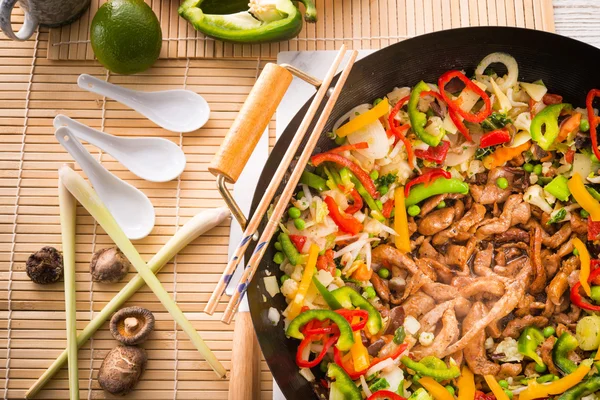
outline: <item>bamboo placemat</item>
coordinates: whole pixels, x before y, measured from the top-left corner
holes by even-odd
[[[342,42],[353,49],[377,49],[406,38],[429,32],[460,27],[486,25],[516,26],[549,31],[554,31],[552,0],[316,0],[319,20],[316,24],[306,24],[298,37],[286,42],[260,45],[240,45],[215,41],[194,30],[192,26],[176,13],[181,0],[145,0],[153,9],[161,21],[163,36],[162,58],[200,58],[251,57],[276,58],[279,51],[333,50]],[[56,60],[92,60],[94,56],[89,41],[89,26],[96,10],[106,0],[92,0],[90,8],[81,19],[72,25],[50,30],[48,58]]]
[[[53,138],[52,118],[59,113],[64,113],[93,127],[121,136],[162,136],[182,145],[189,161],[180,179],[167,183],[151,183],[138,179],[105,154],[92,147],[87,147],[106,167],[145,192],[156,207],[156,227],[148,238],[135,242],[138,250],[147,261],[180,226],[202,209],[223,205],[207,166],[264,64],[274,53],[268,52],[244,59],[163,59],[146,73],[133,76],[112,76],[94,60],[49,61],[50,33],[43,29],[34,39],[24,42],[9,41],[0,33],[0,210],[0,398],[22,399],[24,393],[66,346],[63,285],[37,286],[27,278],[23,268],[28,255],[44,245],[60,246],[56,172],[59,165],[71,159]],[[494,22],[553,30],[552,10],[550,0],[488,0],[486,11],[480,8],[475,13],[477,0],[423,0],[427,10],[443,10],[447,18],[426,11],[413,0],[386,3],[398,15],[419,15],[398,21],[392,28],[387,17],[379,29],[376,19],[357,25],[350,19],[334,20],[336,31],[328,24],[327,38],[350,26],[352,37],[375,37],[379,39],[349,40],[353,47],[383,46],[399,39],[390,36],[415,35],[434,29]],[[144,345],[149,355],[147,370],[129,399],[227,399],[228,381],[219,381],[148,289],[144,288],[127,304],[148,307],[157,318],[156,331]],[[222,324],[220,311],[211,317],[201,312],[227,261],[228,222],[209,232],[189,246],[159,274],[161,280],[226,367],[230,367],[233,327]],[[75,78],[83,72],[137,89],[156,90],[186,87],[203,95],[212,107],[211,119],[202,130],[183,135],[162,130],[124,106],[78,89]],[[123,285],[90,284],[88,265],[93,251],[113,244],[83,208],[79,207],[77,247],[77,292],[78,328],[82,329],[93,313],[99,311]],[[108,398],[95,381],[98,369],[106,353],[116,345],[105,325],[81,350],[79,363],[81,399]],[[38,398],[68,399],[68,383],[66,367],[47,385]],[[271,375],[263,361],[261,379],[262,399],[272,399]],[[338,41],[298,40],[286,44],[314,48],[334,48]],[[333,1],[319,4],[321,16]],[[349,0],[340,3],[344,8],[354,4]],[[86,54],[87,46],[83,43],[78,49]],[[274,127],[272,123],[270,138],[274,144]],[[249,49],[262,52],[260,46]],[[22,22],[22,14],[14,19]]]

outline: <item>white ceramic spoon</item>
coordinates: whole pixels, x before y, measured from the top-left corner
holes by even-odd
[[[185,155],[179,146],[164,138],[126,138],[114,136],[91,128],[64,115],[57,115],[54,120],[54,129],[64,126],[69,128],[75,136],[101,149],[109,154],[137,176],[143,179],[154,182],[166,182],[174,179],[181,174],[185,167],[186,163]]]
[[[84,147],[70,130],[65,127],[60,127],[55,131],[55,136],[59,142],[82,168],[100,197],[119,225],[130,240],[145,238],[154,227],[155,219],[155,212],[152,204],[146,195],[136,188],[117,177],[101,165]]]
[[[210,114],[210,108],[204,98],[192,91],[183,89],[152,92],[143,92],[124,88],[96,78],[86,74],[81,74],[78,79],[78,86],[83,89],[115,100],[133,109],[165,129],[176,132],[190,132],[198,129],[206,123]]]

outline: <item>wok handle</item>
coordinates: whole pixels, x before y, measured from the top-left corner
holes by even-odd
[[[265,67],[255,84],[228,132],[220,148],[213,159],[208,170],[215,176],[221,175],[225,177],[226,181],[232,183],[236,182],[259,140],[269,123],[292,80],[292,73],[277,64],[269,63]]]
[[[260,350],[254,330],[250,312],[239,312],[236,316],[233,340],[234,346],[232,353],[228,398],[230,400],[252,400],[260,398]]]

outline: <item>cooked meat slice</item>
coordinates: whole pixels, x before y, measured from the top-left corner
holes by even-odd
[[[432,242],[433,245],[442,245],[446,243],[451,239],[457,237],[460,233],[465,233],[484,219],[486,213],[486,209],[482,204],[474,203],[470,209],[466,213],[463,218],[455,222],[447,229],[438,233],[433,237]]]
[[[423,235],[431,236],[449,227],[452,223],[454,219],[454,209],[450,207],[447,207],[434,211],[430,213],[425,217],[420,220],[418,226],[418,232]]]
[[[441,303],[436,306],[422,316],[419,320],[421,327],[421,332],[434,332],[438,323],[444,315],[445,311],[454,306],[456,300],[452,299]]]
[[[567,240],[568,240],[572,232],[571,224],[567,222],[563,224],[559,230],[554,234],[543,239],[543,244],[547,247],[552,249],[556,248],[560,246]]]
[[[577,213],[571,213],[571,217],[570,224],[572,231],[578,235],[583,236],[587,236],[588,230],[587,219],[584,219],[580,217]]]
[[[419,236],[415,239],[410,241],[411,251],[413,251],[420,247],[425,240],[426,238],[426,237],[422,235],[420,236]]]
[[[503,337],[511,337],[515,339],[518,339],[521,333],[526,327],[531,326],[536,326],[540,328],[545,327],[548,323],[548,318],[541,316],[537,316],[527,315],[523,317],[511,320],[507,325],[503,331],[502,334]]]
[[[419,271],[416,274],[412,275],[412,277],[408,279],[408,282],[404,294],[400,300],[401,302],[407,298],[411,295],[418,292],[424,285],[432,282],[423,272]]]
[[[394,334],[397,329],[404,323],[405,316],[405,312],[403,306],[396,306],[390,310],[389,318],[387,327],[384,334]]]
[[[374,264],[383,265],[387,267],[396,266],[405,269],[414,274],[419,270],[415,263],[411,258],[392,246],[388,245],[381,245],[372,250],[372,263]]]
[[[415,221],[414,222],[414,217],[409,217],[408,220],[408,224],[409,236],[412,236],[417,230],[417,225]]]
[[[412,349],[412,355],[413,353],[418,360],[428,356],[438,356],[446,351],[448,347],[458,339],[459,335],[459,331],[458,322],[455,315],[454,309],[451,307],[444,312],[442,319],[442,329],[437,334],[432,344],[426,347],[419,345]]]
[[[404,309],[405,315],[409,315],[418,318],[420,315],[425,314],[434,308],[435,304],[434,299],[429,296],[421,291],[420,291],[412,295],[402,303],[402,308]]]
[[[428,199],[423,203],[421,207],[419,216],[424,217],[436,208],[440,202],[446,200],[444,199],[448,198],[449,194],[445,193],[446,194],[442,194],[434,196]]]
[[[501,167],[490,170],[488,177],[487,184],[484,186],[474,185],[470,185],[470,192],[476,203],[487,205],[497,203],[501,203],[507,200],[512,191],[499,188],[496,182],[498,178],[502,177],[506,178],[510,187],[514,181],[514,174],[506,169]]]
[[[512,260],[508,262],[503,266],[496,265],[493,269],[494,272],[502,277],[511,279],[515,277],[518,273],[522,267],[525,260],[529,263],[529,259],[526,257],[521,257]],[[504,252],[500,252],[497,254],[504,254]],[[506,257],[505,260],[506,263]]]
[[[437,278],[437,274],[436,272],[429,263],[424,260],[430,260],[426,258],[416,258],[415,262],[418,268],[427,276],[432,280],[435,281]]]
[[[469,258],[472,253],[467,246],[458,245],[454,244],[449,244],[445,252],[445,263],[450,266],[458,267],[459,269],[464,270]]]
[[[499,297],[503,295],[505,291],[504,283],[493,277],[481,277],[477,278],[461,278],[465,280],[454,280],[459,284],[454,286],[458,287],[460,295],[467,298],[484,293],[488,293]]]
[[[487,276],[493,274],[491,267],[493,256],[493,245],[489,242],[487,246],[484,250],[479,251],[475,254],[475,258],[473,264],[473,270],[477,275],[482,276]]]
[[[432,245],[430,236],[424,240],[424,241],[420,247],[418,253],[420,258],[424,258],[433,259],[438,261],[442,261],[444,259]]]
[[[559,376],[558,371],[554,364],[552,357],[552,350],[556,341],[557,340],[555,336],[549,336],[544,342],[540,348],[540,354],[543,361],[548,368],[548,372],[555,375]]]
[[[455,313],[457,317],[462,318],[466,316],[471,308],[471,302],[463,297],[458,296],[460,297],[457,297],[454,305]]]
[[[417,265],[421,268],[420,263],[425,263],[430,268],[434,271],[437,276],[437,280],[438,280],[444,283],[449,284],[454,276],[454,272],[450,268],[444,264],[433,259],[427,258],[421,258],[416,260]]]
[[[529,237],[529,232],[516,227],[512,227],[505,231],[496,235],[494,239],[495,243],[519,242],[529,242],[530,238]],[[520,204],[526,204],[525,202]]]
[[[454,299],[459,293],[457,289],[449,285],[437,282],[428,282],[423,285],[422,288],[424,292],[433,298],[438,302]]]
[[[488,335],[489,336],[495,339],[501,337],[502,331],[500,324],[501,321],[502,320],[498,319],[493,321],[486,327],[485,331]]]
[[[570,240],[566,242],[557,250],[556,255],[561,259],[568,255],[572,253],[574,248],[574,247],[571,240],[570,242]]]
[[[570,327],[575,327],[578,321],[581,314],[581,309],[571,304],[571,311],[567,313],[561,313],[553,315],[552,320],[554,323],[558,323],[566,325]]]
[[[510,228],[513,213],[516,207],[523,202],[522,195],[520,194],[515,194],[508,197],[504,206],[502,213],[499,217],[484,221],[476,231],[476,236],[480,241],[492,235],[504,232]]]
[[[532,294],[537,294],[542,292],[546,286],[546,270],[542,263],[541,253],[542,239],[541,228],[536,227],[530,236],[531,236],[530,245],[531,248],[530,253],[531,261],[533,269],[533,274],[534,278],[529,291]]]
[[[503,363],[500,367],[500,371],[496,377],[497,380],[500,380],[505,379],[509,377],[513,377],[513,378],[521,374],[522,370],[522,365],[517,363]]]
[[[548,298],[553,304],[558,305],[561,303],[561,299],[563,295],[568,288],[569,287],[568,280],[569,275],[574,271],[579,268],[579,259],[577,256],[573,256],[562,262],[562,265],[559,271],[551,281],[546,290]]]
[[[497,375],[500,371],[500,366],[497,364],[487,359],[485,347],[485,342],[486,338],[485,334],[485,330],[482,330],[474,336],[464,348],[463,351],[464,358],[472,372],[479,375]],[[469,313],[462,322],[462,331],[463,335],[468,332],[469,328],[486,315],[486,308],[480,301],[474,304]]]
[[[369,354],[373,357],[376,357],[379,353],[379,352],[386,343],[381,337],[374,342],[370,345],[369,345],[367,349]]]
[[[506,292],[494,305],[490,311],[484,317],[480,319],[464,334],[460,340],[447,348],[445,352],[440,355],[443,357],[462,349],[480,332],[484,330],[489,324],[495,320],[502,318],[510,313],[520,301],[524,294],[531,274],[531,266],[528,259],[524,266],[514,280],[506,286]]]
[[[513,226],[527,223],[531,217],[531,208],[529,203],[523,202],[518,205],[514,210],[512,216],[510,225]]]
[[[387,282],[381,278],[379,276],[376,272],[371,275],[370,282],[372,283],[375,290],[380,299],[385,303],[390,303],[390,291]]]
[[[554,253],[548,249],[543,249],[541,255],[543,264],[546,270],[547,279],[554,277],[559,268],[561,259]]]
[[[464,215],[465,210],[465,206],[462,200],[457,200],[453,206],[454,212],[454,219],[457,220],[461,219]]]

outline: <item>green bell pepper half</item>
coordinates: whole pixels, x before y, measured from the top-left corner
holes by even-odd
[[[317,289],[329,307],[335,310],[343,308],[339,301],[335,298],[333,294],[314,276],[313,276],[312,280]]]
[[[286,335],[300,340],[304,339],[304,336],[300,330],[305,325],[312,320],[316,320],[323,321],[329,319],[337,325],[340,332],[340,336],[337,342],[336,347],[341,351],[348,351],[354,343],[353,333],[351,325],[347,321],[346,319],[336,312],[329,310],[310,310],[303,312],[291,321],[286,331]]]
[[[295,266],[301,263],[302,257],[288,235],[283,232],[279,234],[278,241],[280,242],[283,252],[290,262],[291,264]]]
[[[363,398],[361,392],[347,373],[343,369],[343,368],[334,363],[330,363],[328,367],[327,374],[328,377],[335,380],[336,386],[343,395],[345,400],[362,400]]]
[[[600,375],[595,375],[582,382],[563,393],[557,400],[579,400],[586,396],[587,396],[600,390]]]
[[[258,12],[249,8],[248,0],[230,0],[226,1],[208,0],[185,0],[178,9],[179,15],[190,22],[196,29],[208,36],[225,41],[241,43],[264,43],[291,39],[300,33],[303,23],[301,12],[291,0],[278,0],[273,4],[265,4],[264,10]],[[305,18],[307,22],[316,22],[316,10],[313,0],[299,0],[306,8]]]
[[[418,110],[418,106],[422,91],[423,92],[430,91],[431,89],[424,81],[420,81],[412,90],[407,106],[411,127],[414,132],[422,141],[431,146],[436,147],[446,133],[442,131],[439,135],[435,136],[424,130],[427,123],[427,114]]]
[[[542,332],[536,327],[531,326],[526,328],[525,328],[518,341],[518,350],[521,354],[530,358],[535,361],[538,365],[542,366],[545,365],[542,359],[536,352],[537,347],[543,343],[545,339]]]
[[[363,297],[353,289],[347,286],[344,286],[330,292],[337,301],[341,304],[343,308],[350,309],[356,307],[368,312],[368,318],[366,326],[370,334],[375,335],[381,331],[383,327],[383,323],[381,315],[377,309]]]
[[[531,123],[530,130],[532,140],[536,142],[542,149],[549,150],[559,134],[559,130],[558,119],[563,109],[570,109],[572,105],[564,103],[559,104],[549,105],[537,114],[536,114]],[[545,131],[541,132],[543,127],[545,127]]]
[[[576,349],[579,344],[576,338],[572,335],[566,332],[564,332],[558,339],[554,345],[552,352],[552,358],[554,363],[563,373],[568,374],[572,373],[577,369],[577,365],[572,361],[568,357],[568,353]]]
[[[469,193],[469,185],[459,179],[453,178],[448,179],[441,177],[426,185],[424,184],[418,184],[410,188],[410,192],[405,201],[405,206],[407,207],[415,205],[428,198],[436,195],[448,193],[456,193],[465,194]]]
[[[408,368],[416,372],[418,375],[431,377],[438,381],[443,381],[453,379],[459,377],[461,373],[457,365],[447,367],[444,361],[434,356],[429,356],[425,357],[420,361],[416,361],[407,356],[401,357],[401,362]]]

